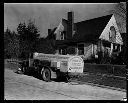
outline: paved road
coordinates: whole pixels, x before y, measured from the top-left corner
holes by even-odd
[[[68,83],[60,82],[54,82],[56,81],[49,82],[45,82],[36,78],[35,78],[31,76],[23,75],[14,73],[12,70],[6,69],[5,68],[4,89],[4,96],[6,100],[120,100],[124,97],[126,97],[126,92],[125,92],[104,88],[88,85],[72,85]]]

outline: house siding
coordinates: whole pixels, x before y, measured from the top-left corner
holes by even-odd
[[[92,44],[88,43],[86,45],[85,43],[84,55],[84,59],[90,59],[92,54]]]
[[[84,60],[91,59],[92,55],[96,54],[97,50],[97,45],[95,45],[91,43],[80,43],[80,44],[84,44],[84,48],[83,46],[84,50],[84,54],[82,55],[80,56],[82,56]],[[77,49],[76,54],[79,55],[78,53],[79,49],[78,51],[78,45],[79,43],[78,42],[76,49],[76,51]]]

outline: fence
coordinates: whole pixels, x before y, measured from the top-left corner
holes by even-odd
[[[18,63],[20,61],[17,59],[6,59],[5,62],[12,63]]]
[[[97,73],[105,74],[117,76],[126,77],[126,65],[119,65],[105,64],[93,64],[85,63],[84,68],[84,72]]]

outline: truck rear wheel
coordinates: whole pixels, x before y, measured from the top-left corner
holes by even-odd
[[[44,68],[44,70],[42,72],[42,79],[45,81],[49,82],[51,79],[51,72],[48,68]]]

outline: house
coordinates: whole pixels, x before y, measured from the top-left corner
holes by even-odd
[[[51,34],[55,36],[54,37],[56,46],[56,52],[63,55],[68,55],[66,54],[75,55],[80,55],[84,60],[88,60],[94,58],[102,58],[103,62],[104,60],[104,63],[107,57],[111,57],[114,54],[118,55],[121,50],[123,43],[123,41],[117,25],[116,20],[113,14],[100,17],[88,20],[82,21],[75,23],[74,22],[74,13],[72,12],[68,12],[68,19],[62,19],[62,20],[56,29],[54,27],[54,33]],[[99,54],[100,53],[102,54]]]

